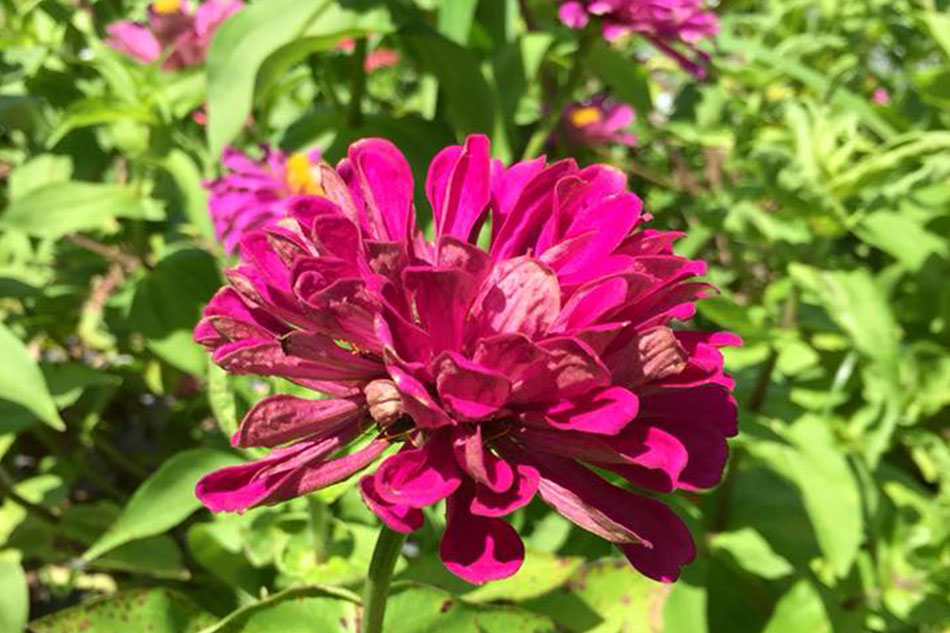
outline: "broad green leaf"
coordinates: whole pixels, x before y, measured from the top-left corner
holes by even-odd
[[[118,518],[109,529],[83,556],[83,560],[91,560],[120,545],[137,539],[162,533],[177,525],[201,506],[194,494],[194,487],[200,477],[214,470],[241,462],[239,457],[208,448],[196,448],[176,454],[165,462],[136,490]]]
[[[832,627],[820,595],[814,586],[806,580],[800,580],[790,588],[777,604],[774,611],[765,628],[763,633],[831,633]]]
[[[639,117],[646,117],[652,109],[652,97],[647,73],[644,66],[624,56],[604,40],[594,45],[589,54],[589,63],[593,72],[611,89],[616,97],[634,107]]]
[[[550,616],[562,627],[574,632],[605,633],[623,630],[641,630],[647,633],[660,633],[662,629],[662,607],[667,594],[666,586],[647,578],[635,570],[625,559],[616,559],[594,562],[582,567],[571,577],[567,585],[538,598],[520,603],[523,607]]]
[[[857,229],[858,235],[865,241],[888,253],[913,272],[919,270],[931,255],[940,255],[946,257],[948,252],[948,242],[927,230],[905,214],[895,212],[879,211],[864,217]]]
[[[466,594],[465,599],[470,602],[490,602],[498,600],[518,602],[540,596],[565,584],[581,567],[583,560],[575,557],[560,557],[544,552],[530,552],[526,552],[524,564],[515,575],[505,579],[485,584]]]
[[[215,625],[202,629],[200,633],[357,633],[357,598],[345,590],[327,587],[303,587],[290,589],[232,613]]]
[[[0,631],[14,633],[22,631],[28,618],[29,610],[29,596],[26,578],[20,562],[20,554],[15,551],[1,551],[0,556]]]
[[[934,12],[933,10],[924,14],[925,21],[934,39],[944,51],[948,58],[950,58],[950,14]]]
[[[858,485],[845,457],[834,440],[827,420],[811,416],[807,416],[799,420],[784,433],[786,442],[761,441],[749,447],[753,452],[795,485],[799,491],[820,548],[832,572],[839,577],[844,576],[851,567],[864,536],[861,501]]]
[[[383,630],[387,633],[554,633],[557,629],[553,621],[544,615],[512,607],[471,604],[449,593],[433,587],[409,584],[393,587],[388,601]]]
[[[208,82],[208,139],[212,155],[217,157],[225,145],[238,135],[251,111],[258,69],[268,56],[279,48],[305,33],[312,21],[331,4],[330,0],[270,0],[250,4],[223,24],[216,32],[209,51],[207,64]]]
[[[401,32],[406,49],[410,51],[423,70],[434,75],[439,82],[440,89],[445,95],[448,118],[458,134],[473,133],[491,134],[494,129],[495,102],[492,89],[483,75],[478,61],[471,51],[434,32],[418,28],[410,28]]]
[[[13,202],[0,217],[0,227],[18,230],[37,237],[58,238],[73,232],[101,229],[113,227],[118,218],[160,220],[164,218],[164,211],[153,201],[144,197],[130,188],[117,185],[97,184],[73,181],[44,186]]]
[[[258,596],[266,582],[267,570],[253,567],[243,552],[243,541],[240,534],[238,521],[230,521],[231,516],[212,522],[195,524],[188,530],[187,537],[188,548],[193,558],[211,574],[229,586],[243,591],[249,596]]]
[[[163,588],[129,590],[107,598],[93,601],[59,611],[30,623],[30,633],[75,633],[82,630],[91,633],[129,633],[133,632],[164,633],[195,633],[214,621],[213,617],[199,607],[190,599],[179,592]]]
[[[146,107],[136,104],[126,104],[100,99],[89,99],[75,104],[64,112],[58,124],[46,141],[46,145],[51,148],[58,144],[67,134],[76,129],[84,127],[109,123],[126,122],[135,121],[150,124],[156,123],[155,115]]]
[[[207,251],[191,248],[185,248],[166,255],[137,285],[129,316],[129,324],[148,339],[150,348],[165,361],[180,369],[192,373],[204,373],[205,356],[203,349],[191,340],[191,332],[200,318],[202,308],[221,284],[220,275],[214,259]]]
[[[713,536],[710,541],[713,548],[724,551],[735,560],[737,564],[750,573],[769,579],[781,578],[793,572],[794,568],[787,560],[774,552],[768,542],[756,530],[749,528],[740,530],[720,533]]]
[[[31,411],[42,421],[57,430],[65,430],[65,425],[57,410],[42,373],[24,345],[4,323],[0,322],[0,357],[4,358],[0,365],[0,399],[15,403]]]
[[[449,39],[463,46],[467,43],[478,3],[478,0],[454,0],[450,2],[442,2],[438,10],[438,30]]]
[[[52,154],[42,154],[25,162],[11,172],[8,183],[8,193],[10,200],[18,200],[33,191],[49,184],[67,182],[72,175],[73,171],[72,161],[69,157]]]

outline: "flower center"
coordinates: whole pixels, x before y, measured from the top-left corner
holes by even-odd
[[[182,0],[155,0],[151,5],[154,12],[161,15],[166,15],[176,13],[181,10]]]
[[[593,123],[598,123],[602,121],[602,115],[599,109],[593,106],[587,106],[572,111],[569,116],[570,122],[577,127],[584,127]]]
[[[326,193],[314,177],[313,165],[305,152],[298,152],[293,154],[287,159],[285,168],[286,172],[285,180],[287,186],[293,194],[302,195],[313,195],[322,196]]]

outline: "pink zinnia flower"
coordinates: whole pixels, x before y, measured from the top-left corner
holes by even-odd
[[[891,100],[889,92],[885,88],[881,87],[877,87],[873,92],[872,97],[872,102],[878,105],[889,105]]]
[[[366,72],[372,72],[380,68],[391,67],[396,65],[400,61],[401,57],[399,52],[393,49],[385,48],[379,48],[369,53],[366,58],[364,64],[364,68]]]
[[[315,166],[321,155],[318,150],[296,153],[290,156],[265,146],[263,159],[255,160],[231,147],[226,148],[223,153],[222,162],[228,173],[215,180],[205,183],[205,187],[209,190],[209,208],[217,237],[227,253],[234,253],[244,233],[262,228],[272,222],[287,217],[287,202],[294,196],[308,194],[323,194],[322,190],[315,180]]]
[[[570,104],[565,108],[563,116],[563,126],[568,140],[576,144],[588,146],[597,146],[612,143],[618,143],[630,146],[636,145],[636,137],[627,130],[634,120],[635,116],[634,110],[630,105],[613,101],[603,96],[597,96],[587,102]]]
[[[691,317],[695,301],[713,291],[708,284],[693,280],[706,266],[673,254],[671,245],[679,233],[645,229],[640,199],[628,191],[623,173],[602,164],[580,169],[571,159],[547,165],[543,157],[507,167],[492,161],[485,136],[469,136],[463,145],[444,148],[431,163],[424,188],[433,211],[435,240],[427,243],[415,223],[412,173],[403,155],[387,140],[367,139],[356,142],[335,169],[322,162],[318,172],[323,195],[297,197],[288,220],[245,234],[241,244],[243,263],[228,272],[229,283],[209,302],[194,337],[231,373],[281,376],[333,397],[311,400],[280,393],[254,405],[232,440],[235,446],[275,448],[267,458],[210,473],[198,483],[196,494],[211,511],[238,511],[299,496],[340,481],[386,457],[359,485],[365,502],[389,528],[407,533],[422,526],[424,507],[446,500],[447,523],[439,551],[447,569],[476,584],[516,573],[525,553],[520,537],[504,518],[537,495],[571,521],[615,544],[638,570],[652,578],[671,582],[696,553],[687,527],[662,501],[609,483],[592,466],[654,493],[707,488],[718,483],[727,457],[726,438],[736,433],[736,408],[718,347],[739,344],[735,335],[671,329],[672,321]],[[492,216],[490,247],[483,251],[475,245],[489,212]]]
[[[646,38],[661,51],[670,56],[683,68],[700,78],[705,77],[708,55],[696,47],[698,41],[715,36],[719,30],[718,20],[714,13],[705,9],[704,0],[558,0],[561,4],[559,10],[561,21],[569,27],[579,29],[586,26],[592,16],[601,18],[604,36],[608,39],[613,39],[629,33],[636,33]],[[680,48],[685,48],[688,54],[681,53]]]
[[[217,27],[244,5],[240,0],[209,0],[192,13],[188,4],[182,0],[157,0],[148,6],[148,25],[127,21],[121,21],[108,25],[106,29],[108,36],[106,44],[118,51],[142,63],[152,63],[164,57],[162,68],[166,70],[176,70],[198,65],[204,62],[213,34]]]

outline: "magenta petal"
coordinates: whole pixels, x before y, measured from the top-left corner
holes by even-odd
[[[470,240],[483,217],[491,196],[490,177],[490,143],[485,135],[472,135],[466,138],[464,147],[450,146],[441,151],[432,161],[426,184],[426,192],[433,209],[436,237],[451,236],[461,240]]]
[[[528,504],[533,498],[538,489],[540,481],[540,476],[536,468],[528,465],[518,465],[514,471],[513,483],[509,489],[499,492],[484,486],[476,486],[476,491],[471,504],[471,512],[476,515],[490,517],[499,517],[504,516]]]
[[[109,36],[105,43],[110,47],[142,63],[150,63],[156,61],[161,55],[162,47],[155,35],[145,26],[129,21],[122,21],[110,24],[106,28],[106,32]]]
[[[456,461],[461,468],[479,485],[491,491],[504,492],[510,489],[514,482],[515,473],[509,464],[486,448],[483,442],[481,426],[476,424],[475,429],[456,437],[453,443],[453,449]]]
[[[470,494],[457,495],[449,499],[447,511],[447,521],[440,547],[440,555],[445,565],[452,573],[473,584],[479,584],[508,577],[516,573],[520,568],[524,558],[524,546],[515,529],[502,519],[477,516],[468,511]]]
[[[439,395],[447,410],[460,418],[470,420],[479,420],[497,413],[506,403],[511,390],[511,384],[505,376],[480,366],[453,352],[445,352],[433,362],[433,370]]]
[[[376,488],[375,475],[369,475],[362,478],[359,483],[361,495],[366,504],[389,528],[402,533],[408,533],[420,528],[424,522],[424,516],[421,510],[407,505],[389,503],[380,496]]]
[[[300,398],[284,394],[276,394],[255,404],[247,414],[232,439],[232,445],[242,447],[274,447],[294,439],[318,435],[315,439],[321,439],[350,424],[357,424],[357,418],[364,408],[361,401],[349,399],[332,399],[312,400]]]
[[[376,471],[376,489],[380,497],[389,503],[419,508],[430,505],[452,494],[462,481],[446,436],[441,435],[431,439],[419,448],[406,448],[385,460]]]
[[[359,140],[350,146],[348,156],[352,171],[352,177],[349,183],[351,190],[359,191],[363,200],[366,224],[373,239],[394,241],[404,240],[411,234],[414,223],[412,206],[413,198],[413,182],[411,170],[402,153],[389,141],[377,138]]]
[[[472,305],[469,335],[482,337],[502,333],[520,333],[532,338],[544,335],[554,321],[560,309],[560,289],[556,276],[551,269],[539,261],[528,257],[519,257],[497,263],[484,281],[478,295]]]
[[[560,403],[546,410],[546,418],[549,424],[559,429],[607,435],[615,435],[622,431],[636,416],[639,408],[639,401],[634,393],[621,387],[610,387],[592,393],[581,399]]]
[[[477,281],[474,276],[461,270],[428,266],[412,266],[403,271],[404,285],[412,302],[421,325],[430,335],[434,352],[459,349],[469,307],[476,290]]]

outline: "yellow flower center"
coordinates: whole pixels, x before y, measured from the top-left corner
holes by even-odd
[[[152,8],[154,12],[163,15],[173,14],[181,10],[182,4],[182,0],[155,0],[152,4]]]
[[[590,124],[602,121],[602,115],[600,110],[593,106],[587,106],[572,111],[569,116],[570,122],[577,127],[584,127]]]
[[[314,195],[323,196],[325,192],[315,178],[312,164],[305,152],[299,152],[291,155],[286,162],[286,183],[292,194],[303,195]]]

